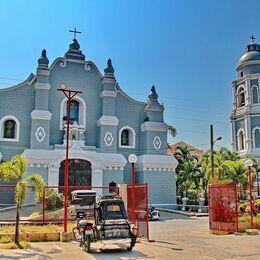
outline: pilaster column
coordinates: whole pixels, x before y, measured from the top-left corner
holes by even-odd
[[[51,186],[58,186],[59,184],[59,168],[57,167],[49,167],[48,172],[48,185]]]
[[[237,140],[236,133],[235,120],[232,120],[232,145],[231,143],[233,151],[236,152],[237,150]]]
[[[250,80],[246,80],[245,83],[245,91],[246,89],[245,94],[245,102],[246,106],[252,105],[251,104],[251,97],[250,84]]]
[[[92,167],[92,181],[91,186],[95,186],[102,187],[103,185],[103,172],[102,168],[95,168],[93,165]],[[99,188],[97,189],[95,189],[97,194],[97,197],[102,195],[103,191],[102,190],[104,189]]]
[[[251,119],[250,115],[246,115],[245,120],[245,134],[246,148],[248,152],[251,152],[252,147],[251,128]]]

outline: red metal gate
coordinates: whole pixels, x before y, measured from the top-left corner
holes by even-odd
[[[136,225],[138,229],[139,237],[145,238],[149,240],[149,233],[148,212],[148,187],[147,183],[143,184],[138,184],[134,185],[134,196],[135,208],[134,212],[135,216],[135,225]],[[132,219],[132,194],[133,190],[132,185],[127,185],[127,207],[128,215],[129,219]]]
[[[220,184],[222,185],[210,185],[209,188],[209,225],[211,230],[217,230],[234,232],[238,232],[238,225],[237,202],[237,189],[236,184],[230,184],[226,185]]]

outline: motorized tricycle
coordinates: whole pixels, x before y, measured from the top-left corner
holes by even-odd
[[[73,233],[76,240],[80,242],[80,246],[83,246],[86,252],[90,252],[90,247],[92,242],[100,242],[104,245],[115,244],[121,247],[126,247],[128,251],[131,251],[135,245],[137,236],[137,228],[128,221],[124,203],[122,199],[114,195],[107,195],[101,196],[96,202],[96,193],[92,190],[76,190],[72,192],[72,199],[71,203],[75,206],[77,225],[73,230]]]

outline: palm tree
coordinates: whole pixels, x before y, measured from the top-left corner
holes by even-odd
[[[229,149],[225,147],[221,147],[219,151],[219,153],[223,159],[224,160],[236,161],[240,159],[240,156],[235,152],[230,151]]]
[[[26,176],[26,172],[27,164],[26,160],[23,156],[19,155],[15,155],[11,160],[12,161],[7,161],[0,164],[0,181],[12,182],[16,182],[15,194],[16,210],[16,214],[15,237],[15,243],[19,246],[19,229],[20,211],[25,202],[28,195],[28,185],[31,185],[35,193],[35,201],[40,202],[42,195],[43,189],[45,184],[43,178],[39,175],[35,173],[31,174],[30,176]]]
[[[210,181],[211,175],[211,164],[210,157],[209,153],[205,152],[202,157],[202,159],[199,166],[200,171],[201,175],[202,184],[202,188],[204,192],[205,203],[209,202],[208,201],[208,185]]]
[[[178,189],[179,193],[181,193],[185,192],[189,189],[192,184],[194,184],[196,189],[198,189],[200,184],[200,172],[196,161],[194,160],[192,161],[190,160],[180,164],[179,171],[178,170],[176,185]]]
[[[186,145],[181,145],[183,146],[177,146],[176,149],[176,153],[175,151],[174,156],[178,161],[179,163],[183,163],[189,160],[192,160],[192,162],[195,158],[197,161],[197,157],[193,155],[191,155],[191,153],[194,149]]]

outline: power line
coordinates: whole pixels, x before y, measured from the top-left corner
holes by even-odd
[[[8,80],[17,81],[23,81],[25,80],[15,78],[5,77],[0,77],[0,79]]]

